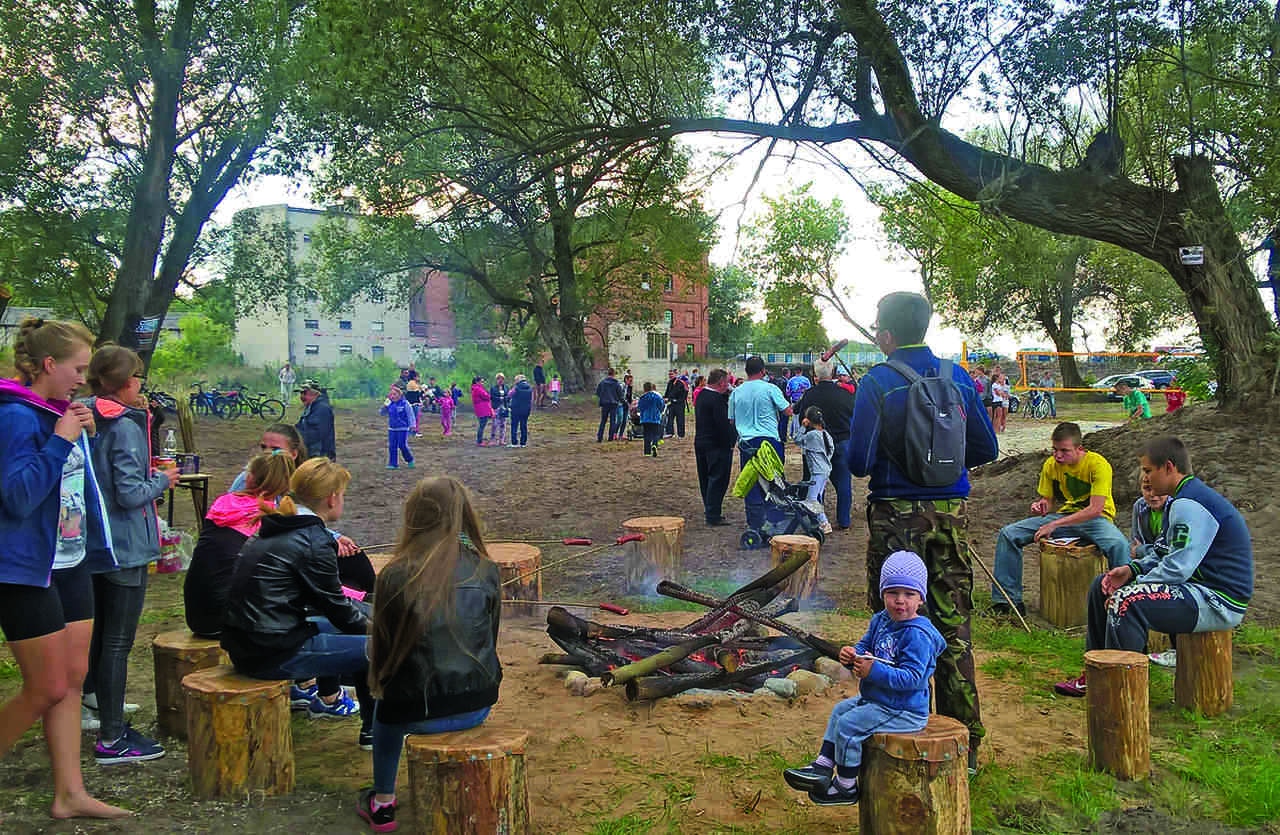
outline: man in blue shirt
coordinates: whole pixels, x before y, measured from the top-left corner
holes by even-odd
[[[763,442],[773,445],[780,459],[784,460],[784,449],[779,437],[779,412],[788,418],[793,411],[780,390],[764,379],[765,369],[763,359],[753,355],[746,362],[747,381],[738,386],[730,395],[728,409],[729,420],[734,424],[740,443],[746,450],[740,449],[740,465],[746,463]],[[759,531],[765,520],[765,501],[763,492],[757,484],[744,499],[748,527]]]
[[[962,395],[966,417],[965,467],[956,483],[940,487],[926,487],[912,483],[896,462],[903,460],[908,380],[885,364],[877,365],[861,378],[855,398],[847,460],[853,476],[869,476],[867,574],[869,603],[874,613],[884,607],[876,584],[884,561],[890,554],[903,549],[920,555],[927,566],[929,582],[927,598],[930,619],[947,642],[934,676],[937,711],[967,724],[970,732],[970,768],[976,767],[976,748],[985,733],[981,720],[971,645],[972,569],[968,552],[966,503],[970,488],[967,469],[997,458],[997,441],[987,413],[965,369],[955,364],[952,376]],[[927,299],[919,294],[900,292],[887,295],[878,303],[877,344],[890,359],[903,362],[923,376],[937,376],[940,361],[923,342],[933,312]]]

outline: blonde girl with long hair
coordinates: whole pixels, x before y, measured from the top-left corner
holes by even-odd
[[[405,735],[459,731],[482,724],[497,700],[502,673],[496,650],[500,613],[499,571],[486,552],[479,519],[466,488],[453,477],[437,477],[422,480],[406,498],[403,527],[392,560],[378,576],[374,597],[373,624],[369,644],[369,686],[377,702],[373,728],[374,787],[360,793],[357,811],[377,833],[395,829],[396,778]]]
[[[317,678],[322,688],[306,708],[310,719],[341,719],[359,716],[362,723],[359,740],[361,747],[371,748],[372,703],[367,688],[368,659],[366,655],[367,611],[343,593],[339,580],[337,544],[326,528],[342,516],[350,472],[326,458],[313,458],[300,465],[291,477],[289,493],[263,515],[257,535],[245,543],[236,561],[220,640],[238,671],[253,678],[303,680]],[[353,680],[359,701],[358,707],[339,686],[339,676]],[[320,614],[307,617],[308,607]]]
[[[82,384],[92,356],[93,335],[78,324],[27,318],[20,325],[13,351],[18,380],[0,380],[0,629],[21,670],[23,684],[17,695],[0,708],[0,753],[6,752],[24,732],[41,719],[54,777],[53,817],[119,818],[132,813],[92,798],[84,787],[80,763],[81,686],[87,673],[94,612],[90,564],[86,559],[90,542],[101,542],[110,553],[110,535],[94,477],[88,437],[96,428],[90,408],[71,401]]]

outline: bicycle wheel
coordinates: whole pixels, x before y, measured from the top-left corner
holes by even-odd
[[[281,420],[285,413],[285,405],[280,401],[272,398],[268,398],[260,403],[259,408],[255,411],[264,421],[271,422],[275,422]]]
[[[1050,405],[1047,397],[1042,397],[1039,400],[1034,409],[1035,417],[1042,420],[1048,418],[1050,411]]]

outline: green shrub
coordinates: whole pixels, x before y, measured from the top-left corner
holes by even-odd
[[[235,366],[240,364],[239,357],[232,348],[232,332],[230,328],[219,324],[203,314],[195,313],[183,316],[179,321],[181,335],[177,338],[163,336],[152,358],[150,371],[160,379],[172,380],[182,376],[205,375],[212,366]]]

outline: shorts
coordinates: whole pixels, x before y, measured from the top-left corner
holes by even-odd
[[[69,623],[93,620],[94,612],[92,576],[84,562],[77,566],[53,571],[50,585],[46,588],[18,584],[0,583],[0,630],[9,642],[33,639],[56,633]]]

